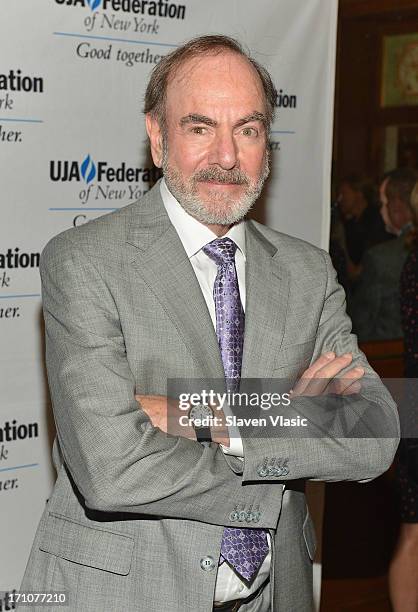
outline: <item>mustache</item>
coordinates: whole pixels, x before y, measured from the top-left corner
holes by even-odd
[[[228,171],[223,171],[218,168],[207,168],[196,172],[193,176],[193,181],[198,182],[215,182],[223,184],[227,184],[248,185],[250,181],[245,173],[238,168],[234,168]]]

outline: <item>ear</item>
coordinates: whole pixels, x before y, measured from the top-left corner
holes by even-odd
[[[157,119],[148,113],[145,118],[146,128],[147,132],[150,142],[151,153],[154,164],[158,167],[162,167],[163,147],[163,141],[161,129]]]

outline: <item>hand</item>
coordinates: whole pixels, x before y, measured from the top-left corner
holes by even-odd
[[[333,351],[322,355],[305,371],[291,392],[293,396],[298,395],[304,395],[313,396],[332,393],[342,395],[347,395],[358,393],[361,389],[360,379],[364,376],[364,369],[360,366],[355,367],[347,371],[342,377],[336,376],[352,362],[352,354],[348,353],[341,356],[337,357]]]
[[[173,406],[171,406],[169,398],[159,395],[135,395],[135,399],[143,410],[149,417],[154,427],[159,427],[163,432],[168,432],[168,414],[172,412]]]
[[[196,440],[196,436],[194,428],[190,425],[184,423],[188,415],[188,411],[180,410],[177,400],[159,395],[135,395],[135,399],[139,402],[140,406],[149,417],[154,427],[158,427],[163,431],[173,435],[181,436],[190,439]],[[211,432],[212,440],[217,443],[229,447],[230,443],[228,429],[225,423],[225,417],[222,410],[216,410],[213,405],[214,410],[214,414],[217,418],[219,423],[211,428]],[[180,423],[180,416],[184,419]]]

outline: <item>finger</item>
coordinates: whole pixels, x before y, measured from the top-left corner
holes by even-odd
[[[351,390],[346,392],[346,390],[351,389],[355,382],[359,381],[364,375],[365,371],[360,365],[356,367],[351,369],[345,373],[343,377],[335,377],[332,382],[327,389],[327,393],[331,393],[341,395],[350,394],[358,391]]]
[[[343,380],[348,379],[346,380],[351,380],[360,378],[364,376],[365,372],[364,368],[361,366],[356,366],[352,368],[342,375],[344,376],[339,377]]]
[[[164,420],[167,421],[167,410],[160,406],[152,406],[147,404],[145,405],[141,405],[142,410],[147,414],[152,421],[154,425],[159,426],[159,423]]]
[[[303,377],[310,378],[319,370],[336,358],[335,352],[327,352],[314,361],[305,371],[302,375]]]
[[[326,392],[331,392],[327,388],[337,374],[351,363],[352,359],[352,353],[346,353],[344,355],[327,360],[326,364],[316,370],[312,377],[309,377],[307,384],[305,383],[305,388],[303,392],[304,395],[314,396],[322,394]]]
[[[315,374],[315,378],[332,379],[351,363],[353,358],[351,353],[347,353],[337,357],[326,364],[321,368],[317,370]]]
[[[292,391],[295,394],[301,395],[304,391],[308,385],[309,381],[315,374],[319,370],[334,359],[335,359],[335,352],[327,352],[319,357],[307,370],[305,370],[296,384]]]
[[[162,401],[168,399],[164,396],[160,395],[151,395],[135,394],[135,399],[138,401],[146,400],[155,401]]]
[[[303,391],[299,391],[299,395],[315,396],[324,393],[326,389],[330,379],[320,378],[316,379],[315,376],[313,378],[305,379],[300,379],[304,384]]]
[[[142,408],[148,407],[147,408],[151,409],[160,405],[162,401],[166,401],[164,397],[165,396],[135,394],[134,398],[135,396],[136,401],[140,403]]]
[[[345,394],[346,389],[350,388],[353,384],[364,376],[365,372],[364,368],[360,366],[355,366],[357,367],[351,369],[345,373],[343,377],[339,378],[339,391],[341,394]]]
[[[356,394],[360,393],[362,386],[360,381],[356,381],[351,384],[352,385],[347,386],[343,393],[341,394],[346,395]]]

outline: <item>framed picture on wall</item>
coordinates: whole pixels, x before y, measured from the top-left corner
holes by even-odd
[[[384,132],[383,143],[384,143],[383,152],[383,164],[381,172],[389,171],[397,167],[418,169],[418,124],[409,124],[407,125],[388,125],[383,128]]]
[[[383,37],[383,52],[381,90],[381,108],[412,106],[418,106],[418,32],[412,33],[396,35],[387,35]]]

